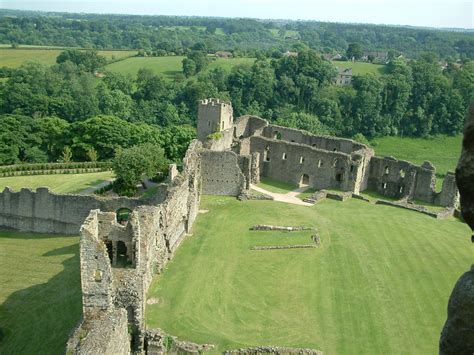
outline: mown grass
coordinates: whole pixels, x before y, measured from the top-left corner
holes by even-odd
[[[259,184],[256,185],[268,191],[276,193],[285,194],[298,188],[297,186],[284,182],[267,177],[262,177]]]
[[[56,63],[56,57],[65,49],[42,49],[38,48],[30,49],[21,49],[1,48],[0,46],[0,67],[6,66],[7,67],[16,68],[27,62],[35,62],[46,65],[52,65]],[[132,56],[137,54],[137,51],[129,51],[108,50],[104,51],[98,51],[99,54],[103,56],[108,60],[115,60]]]
[[[10,232],[0,232],[0,334],[0,354],[63,354],[69,334],[81,317],[81,297],[78,237],[38,235]]]
[[[157,304],[147,305],[146,320],[149,327],[159,327],[172,334],[194,342],[217,344],[216,352],[226,349],[267,344],[321,349],[325,354],[398,354],[402,351],[413,354],[437,354],[439,335],[445,318],[448,299],[456,279],[471,266],[473,247],[469,240],[470,228],[456,220],[440,221],[415,212],[353,200],[343,203],[326,199],[313,208],[268,201],[251,201],[239,202],[232,198],[204,196],[201,208],[210,211],[199,216],[193,228],[193,235],[184,242],[162,276],[153,281],[148,296],[158,300]],[[292,233],[251,232],[248,227],[261,223],[279,225],[306,225],[318,227],[323,245],[316,249],[252,251],[251,246],[291,242]],[[310,238],[311,231],[294,237],[301,243]]]
[[[310,188],[301,193],[296,196],[297,197],[302,200],[303,200],[308,197],[309,197],[314,194],[317,190],[313,188]]]
[[[63,174],[41,175],[7,177],[0,177],[0,191],[3,191],[4,188],[8,186],[14,191],[18,191],[22,188],[28,188],[35,189],[38,187],[48,187],[53,191],[57,193],[76,193],[99,184],[114,177],[113,172],[109,171],[104,172],[79,174]]]
[[[385,74],[385,67],[384,65],[368,63],[363,62],[341,61],[332,61],[332,64],[341,69],[352,68],[353,75],[360,75],[367,74],[371,73],[377,75],[377,76]]]

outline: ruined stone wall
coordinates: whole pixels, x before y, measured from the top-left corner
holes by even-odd
[[[237,196],[247,187],[247,181],[239,165],[239,156],[235,153],[231,151],[220,151],[222,152],[205,150],[201,153],[202,167],[202,174],[203,194]],[[248,162],[248,172],[250,175],[250,165]],[[242,161],[242,167],[244,165]]]
[[[204,141],[209,134],[229,129],[232,127],[233,121],[233,112],[232,105],[215,98],[200,100],[198,107],[198,112],[197,131],[199,140]]]
[[[436,183],[436,171],[434,167],[430,162],[426,162],[420,166],[414,164],[407,161],[399,160],[392,157],[378,157],[376,156],[371,159],[369,172],[367,189],[378,192],[383,195],[398,199],[403,198],[418,200],[439,205],[445,207],[449,206],[456,207],[459,199],[459,194],[455,182],[454,176],[451,172],[446,175],[441,192],[437,193],[435,189]]]
[[[257,116],[253,116],[245,115],[247,116],[242,116],[235,121],[234,126],[234,138],[241,139],[246,138],[257,135],[261,135],[264,127],[268,126],[268,122],[265,120]]]
[[[220,132],[220,138],[214,139],[209,139],[205,140],[204,144],[203,144],[206,149],[208,149],[216,151],[228,150],[231,148],[233,141],[233,130],[231,129],[227,129],[227,130]]]
[[[18,192],[13,192],[7,188],[0,195],[0,227],[27,232],[57,234],[78,235],[81,226],[91,210],[95,209],[99,209],[103,211],[115,211],[120,208],[127,208],[132,209],[140,205],[153,203],[163,198],[166,194],[164,190],[158,191],[158,195],[154,201],[144,200],[129,198],[108,198],[92,195],[75,195],[69,194],[61,195],[50,192],[48,188],[39,188],[35,191],[28,189],[22,189]]]
[[[167,194],[163,203],[157,206],[139,206],[133,211],[129,222],[125,226],[117,224],[115,213],[103,212],[97,210],[91,211],[81,229],[81,281],[83,297],[83,307],[84,321],[80,331],[86,332],[90,342],[100,342],[103,335],[101,330],[96,328],[101,324],[93,321],[102,317],[111,317],[118,311],[125,312],[127,327],[131,327],[131,343],[121,344],[123,353],[142,350],[145,331],[144,317],[146,293],[154,275],[162,270],[171,258],[191,228],[198,213],[201,191],[201,161],[199,153],[202,147],[199,141],[193,141],[190,145],[183,161],[183,171],[172,179],[167,190]],[[120,240],[127,242],[127,253],[133,262],[126,268],[115,267],[106,247],[106,243]],[[114,345],[104,341],[103,353],[115,353]],[[81,353],[80,346],[75,345],[75,353]]]
[[[354,189],[357,169],[352,167],[352,160],[350,155],[344,153],[320,150],[306,145],[261,137],[251,137],[250,140],[251,151],[259,153],[260,164],[259,169],[262,176],[269,177],[296,185],[300,183],[304,174],[308,176],[308,185],[316,189],[333,188],[338,188],[342,190],[351,191]]]
[[[314,135],[306,131],[273,125],[269,125],[263,129],[262,136],[273,139],[275,139],[307,145],[316,148],[329,151],[340,152],[348,154],[367,148],[365,145],[349,139],[325,136],[320,136]]]

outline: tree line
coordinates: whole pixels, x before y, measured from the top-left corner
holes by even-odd
[[[216,97],[232,102],[235,116],[250,114],[258,115],[278,124],[307,130],[314,133],[352,137],[356,135],[370,138],[387,135],[424,137],[440,134],[457,134],[461,132],[466,109],[474,97],[474,62],[467,62],[463,65],[451,64],[443,71],[433,56],[422,56],[418,61],[393,60],[386,66],[384,75],[355,75],[352,86],[343,87],[332,84],[338,72],[331,62],[325,61],[313,50],[301,50],[298,55],[273,59],[261,56],[251,65],[239,65],[229,71],[219,68],[208,70],[202,48],[194,51],[187,59],[203,61],[201,70],[185,80],[167,81],[149,70],[141,69],[135,77],[105,71],[103,79],[93,74],[104,63],[95,52],[74,53],[74,49],[62,53],[53,66],[28,63],[15,70],[7,80],[0,83],[0,164],[10,164],[23,161],[32,162],[57,161],[66,147],[70,148],[75,161],[89,160],[88,152],[93,148],[101,160],[111,159],[119,147],[126,148],[138,144],[151,143],[163,146],[167,159],[177,162],[183,155],[190,140],[194,137],[198,99]]]
[[[451,60],[474,58],[474,40],[471,32],[427,29],[423,28],[386,26],[379,25],[330,23],[311,21],[280,21],[245,19],[234,19],[194,17],[111,15],[87,14],[46,13],[5,9],[0,11],[0,43],[40,45],[93,48],[136,49],[150,52],[182,54],[184,50],[189,49],[197,43],[205,43],[209,51],[232,50],[236,53],[241,52],[251,55],[262,50],[269,52],[284,52],[301,44],[322,53],[345,53],[350,43],[360,43],[365,50],[392,50],[403,53],[406,57],[415,58],[426,52],[433,52],[440,58]]]

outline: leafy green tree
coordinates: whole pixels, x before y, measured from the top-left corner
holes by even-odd
[[[197,68],[196,69],[196,64],[194,60],[189,58],[184,58],[182,62],[183,72],[186,78],[188,78],[196,74]]]
[[[98,154],[96,150],[92,147],[88,148],[90,149],[87,149],[87,156],[91,162],[96,162],[98,159]]]
[[[67,163],[71,162],[72,160],[72,151],[70,147],[69,146],[65,146],[62,153],[61,160],[62,162]]]
[[[360,43],[350,43],[347,48],[346,53],[347,58],[351,59],[352,58],[356,59],[356,60],[361,58],[363,54],[363,52],[362,47]]]
[[[97,51],[93,50],[88,50],[84,51],[73,49],[68,49],[59,54],[56,60],[57,64],[63,63],[69,61],[77,65],[85,68],[85,70],[92,73],[102,68],[106,64],[106,60],[104,56],[99,55]]]
[[[126,149],[119,149],[113,161],[113,169],[117,178],[115,186],[116,192],[127,195],[133,195],[136,191],[136,186],[142,179],[145,175],[152,177],[156,175],[160,171],[164,171],[167,166],[167,160],[164,154],[164,150],[158,146],[150,143],[144,143],[146,144],[136,145]]]

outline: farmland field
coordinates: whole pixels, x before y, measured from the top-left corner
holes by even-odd
[[[163,76],[165,79],[172,80],[178,74],[182,74],[182,60],[186,57],[180,56],[168,56],[166,57],[135,57],[111,64],[106,67],[106,70],[118,72],[125,74],[135,75],[142,68],[151,69],[155,74]],[[251,64],[254,62],[255,58],[238,58],[226,59],[218,58],[210,63],[208,69],[219,67],[229,70],[236,65],[243,64]]]
[[[0,354],[63,354],[69,334],[81,317],[81,298],[78,237],[72,237],[39,235],[11,232],[0,232]]]
[[[56,63],[56,57],[65,49],[40,49],[36,48],[32,49],[21,49],[1,48],[0,46],[0,67],[4,66],[14,68],[18,67],[27,62],[35,62],[47,65],[52,65]],[[137,51],[130,51],[109,50],[105,51],[98,51],[99,54],[107,58],[107,60],[118,59],[132,56],[137,54]]]
[[[461,152],[462,139],[462,135],[456,136],[441,136],[429,139],[412,138],[388,137],[378,138],[372,141],[376,154],[380,156],[393,156],[398,159],[407,160],[416,164],[421,164],[426,160],[431,161],[436,168],[438,175],[443,176],[449,171],[454,171]]]
[[[199,215],[193,230],[193,235],[185,240],[165,272],[154,280],[147,296],[155,303],[147,305],[146,320],[149,327],[160,327],[169,333],[190,341],[217,344],[216,351],[248,346],[269,345],[317,348],[328,354],[398,354],[403,348],[413,354],[437,354],[439,336],[446,314],[446,305],[453,286],[458,277],[471,266],[473,247],[469,240],[470,229],[456,219],[441,221],[410,211],[353,200],[342,203],[327,199],[312,207],[290,205],[272,201],[239,201],[228,197],[204,196],[200,208],[209,212]],[[256,224],[311,226],[318,228],[323,245],[316,249],[271,250],[261,251],[249,250],[254,245],[311,244],[311,232],[286,233],[249,231],[249,227]]]
[[[41,175],[24,176],[4,177],[0,177],[0,192],[7,186],[11,188],[12,190],[17,191],[24,187],[35,189],[38,187],[48,187],[53,191],[57,193],[76,193],[99,184],[114,177],[112,171],[107,171],[103,172],[78,174],[63,174]]]
[[[361,62],[341,61],[332,61],[332,64],[339,68],[343,69],[348,68],[353,68],[353,75],[360,75],[367,74],[371,73],[377,76],[384,74],[385,70],[385,66],[384,65]]]

